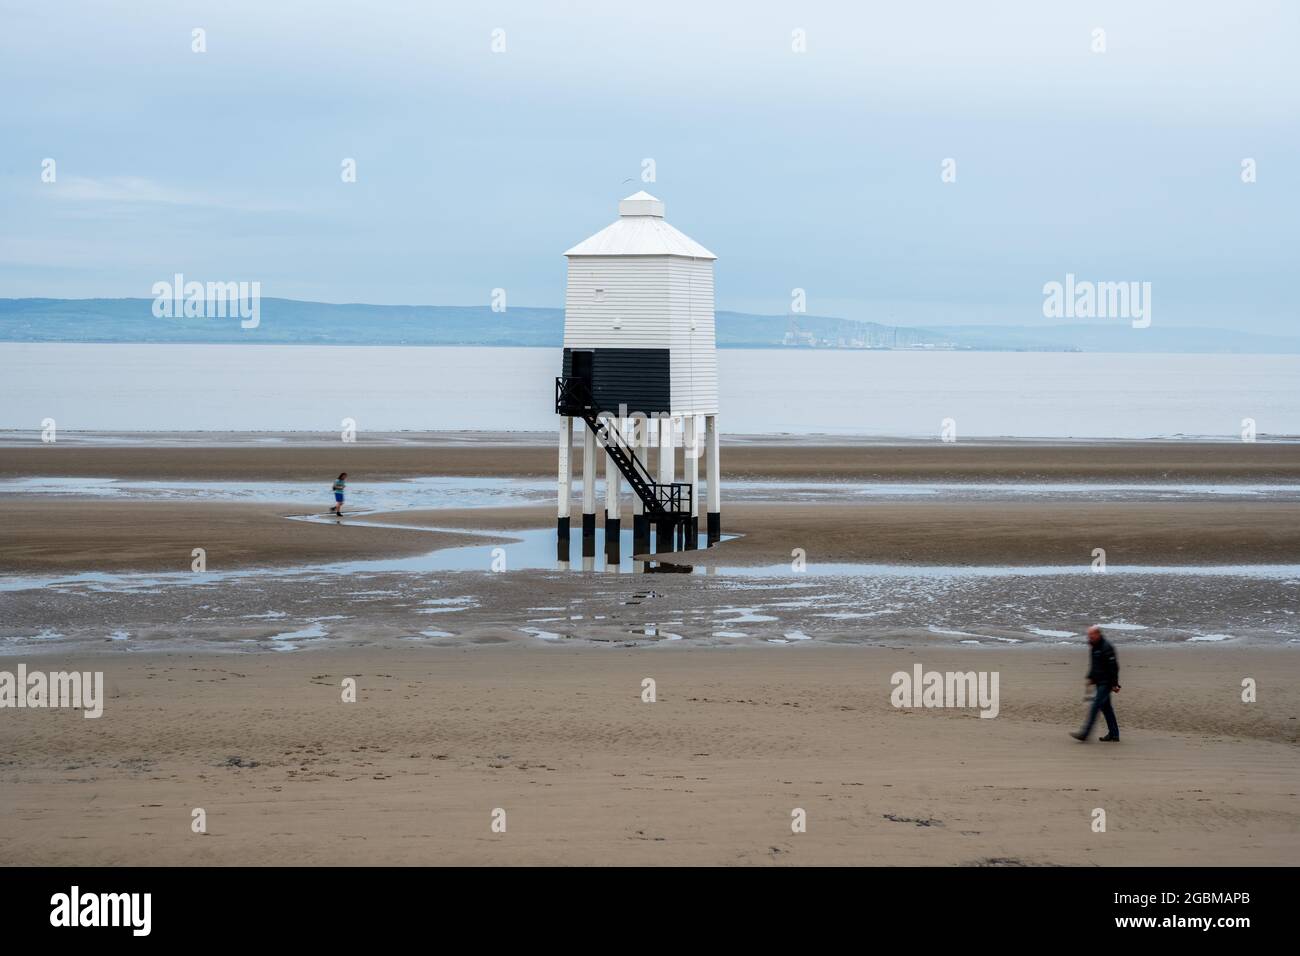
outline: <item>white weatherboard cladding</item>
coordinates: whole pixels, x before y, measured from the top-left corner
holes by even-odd
[[[713,261],[672,258],[668,267],[670,295],[669,321],[671,348],[670,371],[672,413],[676,415],[717,414],[718,398],[713,274]]]
[[[669,257],[570,257],[565,302],[564,348],[671,348],[670,330],[665,318],[669,311]]]
[[[570,256],[566,289],[564,347],[586,349],[609,348],[646,348],[669,349],[672,415],[717,414],[718,395],[712,259],[691,259],[678,256]]]

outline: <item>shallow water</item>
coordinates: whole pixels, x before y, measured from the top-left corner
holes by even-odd
[[[356,523],[370,526],[449,532],[494,540],[490,543],[444,548],[413,556],[370,559],[283,568],[250,568],[226,571],[189,572],[85,572],[59,576],[0,575],[0,592],[78,587],[93,591],[144,591],[166,587],[203,586],[249,578],[390,573],[421,574],[448,572],[504,573],[523,570],[554,570],[605,573],[693,573],[720,577],[800,580],[826,578],[938,580],[1135,576],[1237,578],[1291,582],[1300,581],[1300,564],[1187,566],[1108,565],[1103,573],[1087,565],[982,566],[908,565],[870,563],[808,563],[802,571],[795,571],[789,563],[758,566],[728,565],[690,566],[691,551],[676,550],[655,561],[634,561],[631,528],[622,529],[616,562],[606,554],[604,529],[599,525],[585,555],[580,527],[571,529],[567,556],[559,548],[554,528],[511,530],[472,530],[369,520]],[[288,519],[337,524],[337,520],[321,514]],[[707,550],[707,536],[699,535],[698,550]],[[842,617],[857,616],[862,612],[838,612]],[[736,537],[723,534],[723,542]]]
[[[1290,483],[988,482],[867,482],[731,480],[724,485],[727,500],[801,502],[883,500],[919,498],[950,500],[1085,498],[1111,500],[1217,499],[1235,497],[1300,500],[1300,482]],[[326,509],[332,504],[328,482],[144,480],[56,476],[37,476],[0,480],[0,495],[74,496],[157,501],[237,501],[257,503],[289,503]],[[467,476],[428,476],[397,481],[355,482],[349,490],[347,507],[354,512],[514,507],[553,501],[556,482],[538,479]],[[603,501],[603,481],[597,482],[597,490]]]
[[[329,482],[144,480],[56,476],[38,476],[0,480],[0,494],[26,494],[48,496],[78,496],[125,500],[279,503],[300,504],[305,507],[320,506],[322,514],[333,502]],[[553,500],[555,483],[524,479],[446,476],[428,476],[397,481],[370,482],[349,491],[347,507],[355,510],[380,511],[490,507],[513,507]]]
[[[553,527],[509,531],[450,528],[401,523],[401,512],[458,508],[506,508],[553,501],[554,482],[535,479],[441,476],[365,484],[349,497],[349,514],[342,520],[375,526],[440,531],[497,539],[497,543],[445,548],[410,557],[394,557],[287,568],[249,569],[224,572],[114,573],[89,572],[62,576],[0,575],[0,592],[47,587],[82,586],[92,591],[131,590],[213,583],[255,575],[458,572],[462,571],[569,570],[610,573],[673,572],[770,579],[808,577],[911,578],[1039,577],[1093,572],[1090,564],[1074,567],[1051,565],[1015,567],[927,566],[862,563],[812,563],[799,572],[789,565],[690,567],[688,552],[677,552],[664,561],[634,562],[630,519],[621,531],[617,560],[607,557],[604,528],[599,525],[585,556],[579,527],[573,527],[567,557],[559,551]],[[1300,499],[1300,483],[1206,484],[963,482],[809,482],[737,481],[726,485],[729,500],[883,500],[920,496],[944,500],[1039,497],[1097,497],[1125,499],[1247,496],[1286,500]],[[0,494],[44,496],[75,495],[119,499],[175,501],[238,501],[293,504],[314,510],[289,519],[336,523],[323,509],[328,507],[321,483],[149,480],[49,476],[0,480]],[[1198,567],[1110,566],[1103,572],[1112,575],[1192,575],[1293,580],[1300,577],[1300,565],[1253,565]]]
[[[498,531],[416,526],[366,520],[365,525],[452,532],[497,539],[510,538],[509,542],[446,548],[407,558],[381,558],[321,566],[319,570],[329,573],[341,573],[478,571],[501,573],[518,570],[571,570],[618,573],[663,572],[690,572],[678,564],[690,552],[678,551],[671,555],[672,566],[665,566],[660,562],[633,561],[633,534],[630,528],[621,529],[616,560],[606,553],[606,534],[599,523],[585,555],[580,527],[571,529],[567,553],[560,549],[555,528]],[[707,549],[707,535],[701,532],[696,540],[698,549]],[[332,522],[332,518],[313,518],[306,520]],[[702,573],[717,573],[703,568],[696,570]],[[730,540],[735,535],[724,535],[722,540]]]
[[[82,587],[92,591],[140,591],[167,587],[204,586],[250,578],[387,573],[476,572],[500,573],[523,570],[569,570],[608,573],[688,573],[693,569],[659,562],[634,561],[632,530],[621,531],[618,561],[611,561],[605,551],[605,532],[598,526],[589,555],[584,555],[581,528],[572,529],[567,560],[561,560],[555,528],[501,531],[446,528],[390,522],[365,522],[367,526],[450,532],[469,536],[496,539],[496,543],[445,548],[410,557],[393,557],[278,568],[245,568],[227,571],[129,572],[85,572],[54,576],[34,575],[0,575],[0,592],[52,588]],[[336,524],[337,520],[326,515],[312,515],[289,519]],[[699,534],[698,548],[707,548],[707,536]],[[698,573],[722,573],[701,568]],[[734,535],[723,535],[722,540],[730,540]]]

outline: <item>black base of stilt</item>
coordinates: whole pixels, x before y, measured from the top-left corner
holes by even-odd
[[[699,523],[697,517],[691,517],[685,524],[685,549],[692,550],[698,549]]]
[[[621,549],[621,518],[607,518],[604,525],[605,533],[605,550],[608,560],[612,562],[618,562]]]
[[[557,518],[557,560],[564,562],[569,561],[570,545],[570,518],[567,516]]]
[[[650,545],[650,523],[648,517],[643,514],[634,514],[633,519],[633,554],[643,554],[649,551]]]
[[[712,545],[719,542],[721,533],[720,512],[709,512],[707,515],[707,537],[708,545]]]
[[[670,521],[656,522],[655,541],[655,553],[673,551],[674,523]]]
[[[596,518],[595,514],[588,514],[584,513],[582,517],[582,553],[584,557],[593,557],[595,553],[595,540]]]

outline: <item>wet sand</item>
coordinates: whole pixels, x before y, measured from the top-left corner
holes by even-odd
[[[935,441],[888,444],[723,444],[723,479],[813,479],[827,481],[938,481],[1127,480],[1146,481],[1253,481],[1300,480],[1300,444],[1220,442],[1008,443],[943,443]],[[141,479],[322,481],[325,487],[342,470],[356,483],[428,475],[553,477],[557,452],[552,444],[526,445],[474,444],[398,446],[360,441],[312,446],[93,446],[69,443],[0,446],[0,478],[40,475],[71,475]]]
[[[724,506],[724,531],[738,536],[709,549],[658,557],[702,567],[790,565],[794,549],[801,549],[810,572],[819,564],[888,564],[934,566],[1059,566],[1091,569],[1094,548],[1105,548],[1107,564],[1170,566],[1300,563],[1300,502],[1249,501],[973,501],[911,500],[902,502],[812,503],[730,502]],[[404,511],[397,520],[445,528],[549,528],[555,521],[550,507],[521,507],[483,512],[476,509]],[[358,524],[395,519],[388,515],[358,517]]]
[[[55,572],[190,571],[195,547],[204,549],[207,571],[260,566],[282,566],[418,554],[482,540],[459,534],[354,526],[352,521],[316,523],[288,520],[286,516],[305,513],[302,507],[212,502],[111,501],[59,497],[12,496],[0,501],[0,522],[4,525],[0,572],[33,574]]]
[[[1300,563],[1300,502],[1103,502],[1079,501],[987,501],[777,505],[739,502],[726,510],[726,529],[744,536],[720,544],[692,562],[704,566],[790,563],[793,549],[801,548],[810,567],[831,563],[982,566],[1055,565],[1090,569],[1095,548],[1105,549],[1107,565],[1177,566],[1182,565]]]
[[[1081,719],[1082,646],[1025,649],[843,648],[811,645],[726,649],[507,647],[330,650],[298,655],[103,655],[60,661],[60,665],[107,671],[104,717],[88,721],[75,711],[9,710],[0,722],[0,861],[8,865],[462,864],[1291,865],[1300,857],[1300,764],[1295,760],[1296,715],[1300,710],[1300,656],[1283,648],[1133,648],[1123,651],[1123,690],[1116,702],[1124,743],[1079,745],[1065,735]],[[999,671],[1000,715],[982,720],[971,710],[896,710],[889,704],[889,674],[919,662],[928,669]],[[1241,679],[1259,679],[1258,703],[1240,703]],[[358,702],[340,701],[343,678],[357,679]],[[191,833],[192,809],[206,811],[207,834]],[[656,680],[657,702],[641,703],[642,680]],[[791,833],[794,809],[807,813],[807,833]],[[1092,832],[1094,809],[1106,810],[1106,833]],[[506,833],[490,830],[496,808],[506,811]]]
[[[675,555],[670,561],[718,567],[789,564],[798,548],[812,571],[819,564],[874,563],[910,565],[1091,567],[1094,548],[1103,548],[1110,565],[1300,564],[1300,502],[998,502],[978,501],[785,505],[739,502],[726,507],[726,531],[739,537],[711,549]],[[229,503],[24,499],[0,499],[0,522],[5,527],[0,572],[31,573],[70,571],[173,571],[189,569],[193,548],[205,548],[209,570],[306,564],[420,554],[440,548],[483,543],[483,537],[375,526],[386,522],[451,529],[486,530],[554,527],[554,508],[455,509],[367,514],[323,524],[287,519],[304,513],[303,507]]]
[[[1300,503],[1266,498],[1186,501],[1028,500],[779,503],[732,501],[724,496],[724,528],[744,536],[693,560],[714,565],[785,564],[798,547],[810,563],[1090,566],[1095,548],[1105,548],[1107,563],[1163,565],[1300,563]],[[188,567],[192,548],[204,547],[211,568],[275,566],[417,553],[474,540],[438,533],[358,526],[383,520],[476,530],[553,526],[553,510],[546,507],[411,511],[346,521],[340,526],[285,521],[284,516],[304,514],[303,505],[131,501],[9,494],[0,500],[0,519],[5,529],[0,571],[24,573],[59,570],[176,570]],[[1180,444],[1160,442],[1099,445],[978,445],[738,446],[725,451],[725,473],[730,479],[931,481],[942,480],[1020,481],[1255,482],[1300,481],[1300,444]],[[346,467],[353,490],[375,482],[422,475],[549,476],[554,470],[554,451],[548,447],[477,445],[433,448],[358,444],[333,447],[10,447],[0,450],[0,477],[52,476],[249,481],[322,480],[322,515],[328,507],[328,479]]]

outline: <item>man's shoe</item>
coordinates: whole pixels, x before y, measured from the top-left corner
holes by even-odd
[[[1120,736],[1106,735],[1099,738],[1100,742],[1120,742]]]
[[[1086,735],[1080,732],[1070,732],[1070,736],[1075,739],[1082,742],[1088,741]]]

